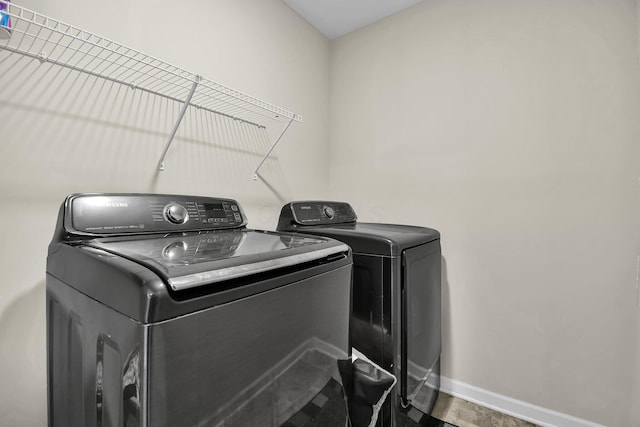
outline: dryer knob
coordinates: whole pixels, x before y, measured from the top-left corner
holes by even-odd
[[[187,210],[183,206],[179,204],[174,203],[166,206],[165,209],[165,215],[168,221],[175,224],[183,224],[187,222],[188,218],[188,214]]]
[[[330,220],[334,218],[335,214],[334,209],[328,206],[323,206],[322,211],[325,216]]]

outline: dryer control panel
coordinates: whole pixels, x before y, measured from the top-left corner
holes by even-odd
[[[188,196],[148,194],[76,194],[68,197],[63,207],[65,211],[64,226],[66,231],[73,234],[102,236],[170,232],[240,228],[246,226],[246,219],[240,205],[234,200],[228,199]]]
[[[302,202],[290,202],[281,209],[280,222],[287,225],[311,226],[316,225],[343,224],[354,223],[357,219],[356,215],[352,207],[348,203],[331,201],[306,201]]]

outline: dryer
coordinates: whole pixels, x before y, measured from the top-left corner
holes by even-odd
[[[401,225],[358,222],[355,211],[348,203],[328,201],[297,201],[286,204],[281,210],[277,230],[297,232],[336,239],[349,245],[353,252],[353,286],[351,344],[384,369],[394,373],[398,379],[395,392],[387,401],[380,418],[384,425],[415,425],[427,422],[438,395],[440,386],[441,324],[441,252],[439,232],[430,228]]]
[[[350,365],[351,349],[349,337],[352,256],[348,246],[330,238],[261,231],[247,229],[245,213],[235,200],[205,197],[147,194],[77,194],[67,197],[61,207],[55,233],[48,252],[46,288],[47,318],[48,411],[49,427],[140,427],[282,425],[306,425],[298,420],[314,420],[321,425],[345,425],[349,418],[340,366]]]

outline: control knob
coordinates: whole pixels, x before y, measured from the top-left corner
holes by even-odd
[[[166,219],[170,222],[174,224],[178,224],[178,225],[186,223],[188,219],[188,213],[186,209],[182,205],[175,203],[171,203],[165,207],[165,213]]]
[[[322,211],[325,216],[330,220],[334,218],[335,214],[334,210],[332,207],[328,206],[323,206]]]

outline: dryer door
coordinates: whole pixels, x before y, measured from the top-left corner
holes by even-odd
[[[400,393],[404,404],[410,404],[426,413],[430,413],[438,393],[440,383],[439,360],[441,349],[441,256],[439,239],[426,244],[404,250],[402,254],[401,321],[401,362]]]

